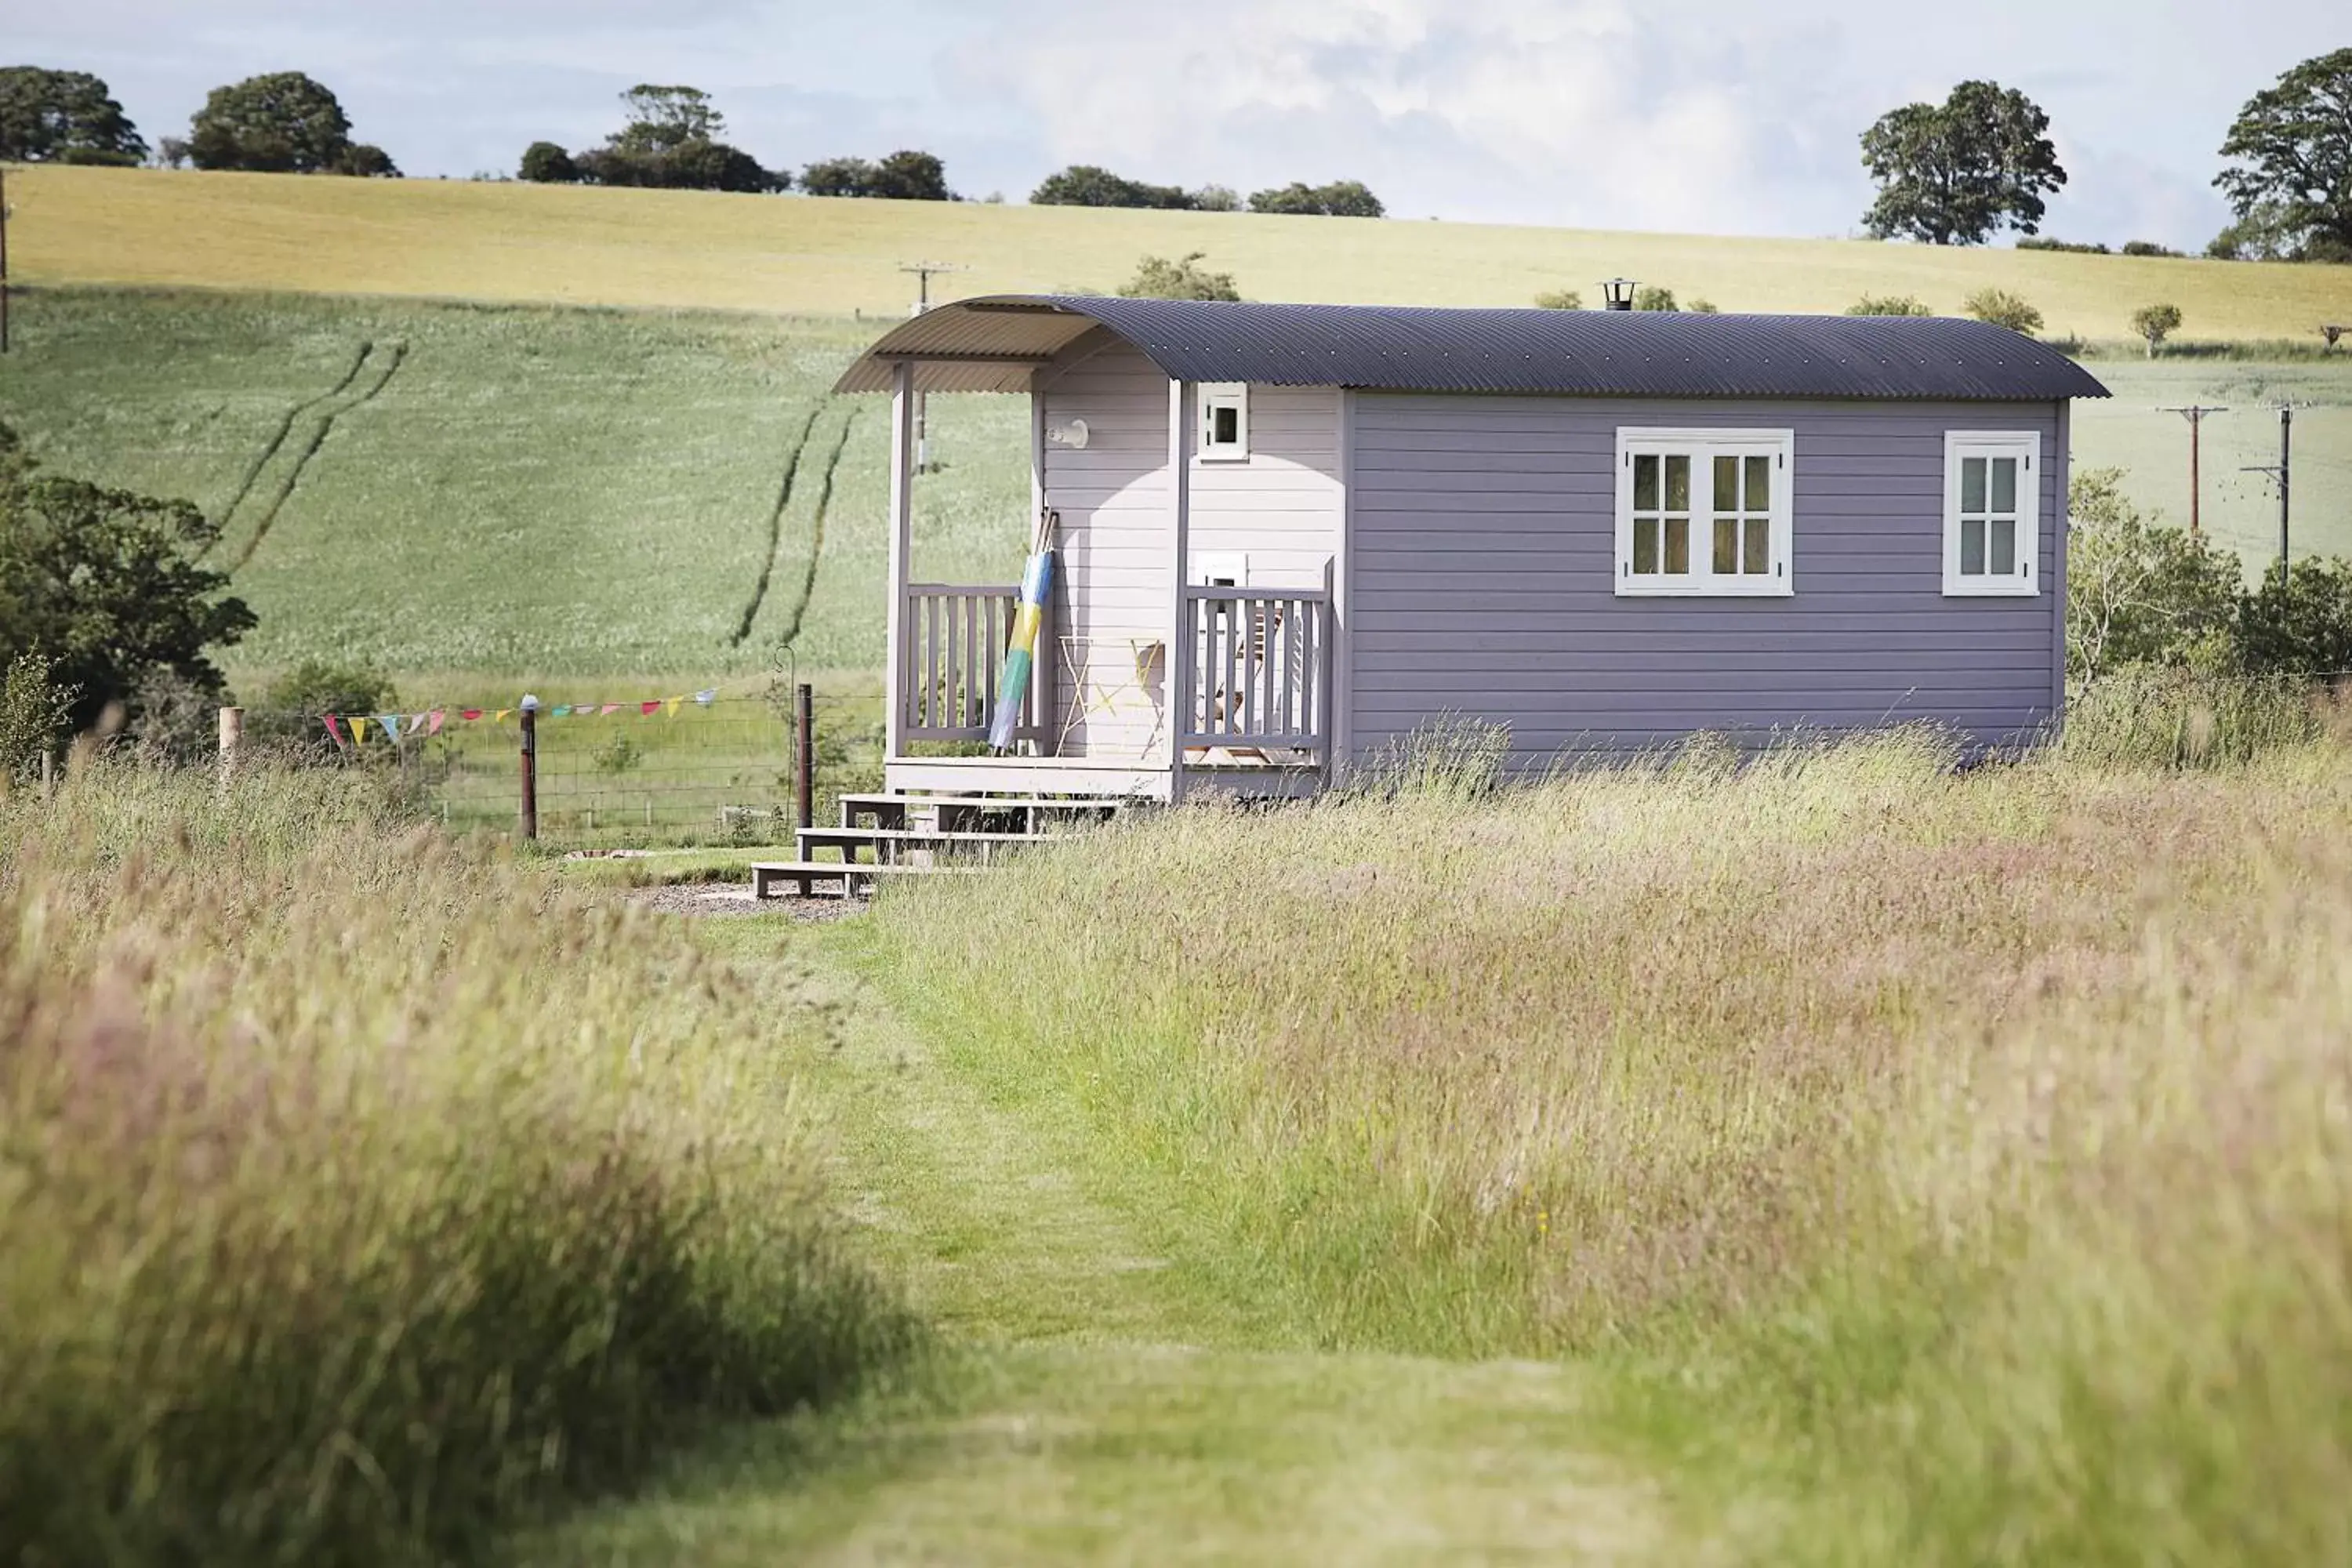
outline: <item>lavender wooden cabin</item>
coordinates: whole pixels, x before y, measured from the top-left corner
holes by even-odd
[[[1703,730],[1757,745],[1792,730],[1848,731],[1930,719],[1996,745],[2047,734],[2062,712],[2068,400],[2106,391],[2056,350],[1975,321],[1202,303],[1081,297],[992,297],[943,306],[893,329],[848,369],[836,390],[893,395],[887,780],[890,791],[1179,797],[1203,791],[1305,795],[1435,717],[1463,713],[1508,724],[1515,763],[1660,746]],[[1013,584],[924,582],[909,523],[917,400],[930,391],[1027,394],[1034,509],[1054,517],[1060,570],[1014,755],[964,755],[988,731]]]

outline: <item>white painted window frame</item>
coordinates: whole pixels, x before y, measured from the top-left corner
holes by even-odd
[[[1223,580],[1236,587],[1244,588],[1249,585],[1249,555],[1244,552],[1212,551],[1194,553],[1192,581],[1195,585],[1208,585]]]
[[[1620,426],[1616,441],[1615,542],[1612,567],[1614,593],[1621,597],[1787,597],[1794,594],[1792,487],[1796,468],[1794,431],[1789,428]],[[1643,455],[1686,456],[1693,465],[1691,571],[1685,574],[1633,576],[1633,458]],[[1713,458],[1723,457],[1769,456],[1773,461],[1772,500],[1767,512],[1771,571],[1762,576],[1713,573]]]
[[[1197,458],[1202,462],[1246,462],[1250,459],[1249,387],[1245,383],[1202,383],[1197,388],[1198,415]],[[1215,411],[1228,406],[1236,412],[1237,442],[1221,445],[1213,442]]]
[[[2039,507],[2043,459],[2040,432],[1947,430],[1944,447],[1943,595],[1953,597],[2035,597],[2041,593],[2039,556]],[[2011,577],[1961,573],[1961,459],[1970,457],[2014,457],[2021,458],[2017,512],[2019,572]]]

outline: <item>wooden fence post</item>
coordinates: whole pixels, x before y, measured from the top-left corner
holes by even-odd
[[[539,702],[535,696],[525,695],[520,703],[520,835],[527,841],[536,841],[538,835],[537,773],[535,721]]]
[[[233,778],[241,747],[244,712],[239,707],[222,707],[217,711],[218,774],[221,786],[225,789]]]
[[[798,826],[804,829],[814,826],[813,688],[809,683],[796,684],[794,710],[795,787]]]

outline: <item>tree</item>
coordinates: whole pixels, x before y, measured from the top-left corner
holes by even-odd
[[[185,167],[190,161],[192,153],[191,145],[187,139],[174,136],[166,136],[160,139],[156,148],[155,157],[158,164],[164,169],[177,170]]]
[[[124,703],[134,724],[142,718],[140,693],[153,690],[163,675],[215,697],[225,687],[206,650],[234,645],[256,621],[240,599],[222,596],[227,575],[202,565],[197,554],[218,537],[218,529],[189,502],[160,500],[37,472],[12,430],[0,424],[0,660],[36,651],[50,661],[49,682],[73,689],[70,721],[89,729],[110,704]]]
[[[247,714],[246,733],[247,741],[303,753],[326,753],[336,745],[322,721],[325,715],[373,714],[399,709],[400,703],[394,683],[385,673],[371,665],[305,660],[279,677]]]
[[[1539,292],[1532,301],[1537,308],[1549,310],[1575,310],[1582,308],[1580,292],[1570,288]]]
[[[2238,166],[2223,170],[2215,179],[2242,225],[2258,214],[2296,256],[2352,255],[2352,47],[2302,61],[2245,103],[2220,149],[2221,157],[2239,161]]]
[[[2021,297],[1998,289],[1987,288],[1972,294],[1963,302],[1963,309],[1970,317],[2029,336],[2039,331],[2044,324],[2042,312]]]
[[[1929,317],[1934,312],[1922,301],[1912,296],[1877,296],[1864,295],[1846,310],[1845,314],[1852,317],[1888,316],[1898,317]]]
[[[955,200],[945,183],[943,163],[931,153],[903,149],[877,163],[858,158],[838,158],[810,163],[802,174],[802,188],[811,195],[912,200]]]
[[[1240,297],[1232,274],[1209,271],[1198,266],[1207,253],[1195,251],[1174,261],[1149,255],[1141,258],[1136,276],[1117,291],[1121,297],[1201,300],[1238,301]]]
[[[1249,197],[1249,209],[1254,213],[1295,216],[1321,216],[1378,218],[1384,216],[1384,206],[1362,182],[1349,180],[1311,187],[1300,182],[1255,193]]]
[[[639,84],[620,95],[629,115],[624,128],[607,144],[615,151],[642,154],[667,153],[691,142],[715,142],[725,132],[725,121],[708,93],[690,86]]]
[[[399,178],[401,173],[389,155],[381,147],[366,143],[351,143],[327,172],[333,174],[362,178]]]
[[[1228,213],[1242,211],[1243,204],[1236,193],[1229,187],[1211,183],[1190,194],[1190,205],[1195,210],[1205,212]]]
[[[301,72],[281,72],[252,78],[211,90],[205,108],[193,118],[189,146],[191,158],[198,169],[311,174],[339,172],[352,148],[349,120],[332,92]]]
[[[1031,205],[1093,206],[1172,210],[1193,208],[1198,199],[1177,186],[1152,184],[1123,177],[1097,165],[1072,165],[1046,177],[1030,195]]]
[[[1675,312],[1679,309],[1673,290],[1664,286],[1647,285],[1637,289],[1631,306],[1636,311]]]
[[[102,79],[91,74],[23,66],[0,68],[0,161],[88,163],[135,165],[146,158],[148,148]]]
[[[2126,663],[2184,665],[2212,661],[2230,638],[2242,585],[2242,572],[2234,554],[2179,529],[2150,524],[2121,492],[2122,470],[2110,468],[2079,472],[2070,484],[2066,612],[2067,656],[2071,672],[2086,680]]]
[[[1964,81],[1940,104],[1915,103],[1890,111],[1862,134],[1863,160],[1881,191],[1864,220],[1871,234],[1881,239],[1901,236],[1939,245],[1980,245],[2005,226],[2033,234],[2046,209],[2041,195],[2063,185],[2067,178],[2045,133],[2049,117],[2021,92],[1987,81]]]
[[[5,795],[7,782],[35,774],[44,755],[53,755],[59,742],[68,733],[74,693],[51,679],[51,661],[37,650],[17,651],[6,665],[5,678],[0,678],[0,795]]]
[[[2168,302],[2145,306],[2132,313],[2130,320],[2133,330],[2146,340],[2148,358],[2155,357],[2158,346],[2169,333],[2179,329],[2184,320],[2179,308]]]
[[[525,182],[550,184],[575,184],[581,179],[581,172],[569,153],[561,146],[547,140],[532,142],[525,151],[519,164],[519,178]]]

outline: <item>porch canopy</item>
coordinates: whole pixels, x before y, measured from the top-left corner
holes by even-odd
[[[1115,339],[1131,343],[1173,380],[1444,393],[1720,398],[1802,398],[2026,401],[2109,395],[2098,381],[2054,348],[1988,322],[1948,318],[1763,315],[1212,302],[1100,297],[1003,295],[948,303],[895,327],[851,364],[834,388],[840,394],[891,391],[897,367],[910,366],[913,392],[1029,392],[1035,374]]]

